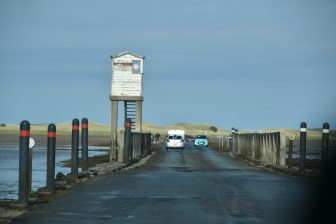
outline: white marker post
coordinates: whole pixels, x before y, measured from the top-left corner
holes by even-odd
[[[325,123],[323,124],[322,137],[322,143],[321,160],[321,172],[324,178],[327,176],[328,166],[328,159],[329,141],[329,130],[330,128],[329,123]]]
[[[300,125],[300,159],[299,170],[299,174],[303,176],[305,174],[305,170],[306,152],[306,142],[307,128],[307,124],[304,122],[303,121]]]

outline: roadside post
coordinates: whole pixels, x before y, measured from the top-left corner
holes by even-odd
[[[47,145],[47,178],[46,182],[47,186],[46,186],[49,192],[53,192],[54,191],[55,175],[55,159],[56,139],[56,126],[53,124],[49,124],[48,126]]]
[[[19,186],[18,199],[18,203],[26,207],[28,205],[29,195],[29,189],[28,182],[29,174],[28,176],[29,168],[29,147],[30,127],[30,123],[25,120],[20,123],[20,140],[19,161]]]
[[[293,166],[293,144],[294,136],[290,136],[289,139],[289,143],[288,158],[288,168],[292,168]]]
[[[131,144],[131,134],[132,120],[129,118],[127,118],[125,124],[124,142],[124,161],[126,164],[129,160],[129,155]]]
[[[234,136],[232,143],[233,141],[233,148],[235,152],[233,153],[240,153],[239,148],[240,137],[238,135],[238,129],[234,128],[233,136]]]
[[[224,134],[222,132],[221,137],[221,147],[224,148]]]
[[[29,138],[29,172],[28,177],[29,175],[28,182],[28,190],[29,194],[31,193],[32,189],[32,167],[33,153],[33,149],[35,145],[35,140],[33,138]]]
[[[233,135],[235,131],[234,127],[232,127],[231,132],[231,136],[229,138],[229,149],[232,153],[233,149]]]
[[[226,142],[228,150],[231,151],[231,143],[232,139],[231,135],[229,135],[227,140],[227,144]]]
[[[303,176],[305,172],[305,168],[306,152],[306,140],[307,128],[307,124],[304,122],[303,121],[300,125],[300,159],[299,170],[299,174]]]
[[[71,163],[71,175],[76,178],[77,178],[78,174],[78,158],[79,140],[79,120],[77,119],[73,119],[72,124],[72,144]]]
[[[321,161],[321,174],[324,175],[329,171],[327,171],[328,165],[328,158],[329,140],[329,123],[325,123],[323,124],[322,139],[322,144]]]
[[[88,171],[88,120],[87,118],[83,118],[82,121],[82,171]]]

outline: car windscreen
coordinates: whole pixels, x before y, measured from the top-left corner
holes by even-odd
[[[199,135],[195,137],[198,139],[207,139],[207,136],[203,135]]]
[[[172,140],[170,139],[174,139],[181,140],[182,138],[182,136],[180,135],[170,135],[169,134],[168,139]]]

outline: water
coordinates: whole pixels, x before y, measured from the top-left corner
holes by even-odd
[[[306,159],[310,160],[317,159],[321,159],[321,153],[322,149],[321,142],[317,141],[313,141],[315,142],[308,142],[306,146]],[[328,154],[328,158],[335,158],[336,154],[336,146],[334,142],[330,142],[329,147]],[[297,159],[298,158],[300,157],[300,147],[299,142],[294,142],[293,149],[293,158]],[[286,157],[288,158],[288,145],[287,148],[287,153]]]
[[[18,181],[19,159],[19,150],[18,145],[0,145],[0,199],[17,199],[18,195]],[[33,149],[32,182],[32,190],[35,191],[39,188],[46,186],[47,149],[43,148],[37,148],[39,147]],[[61,161],[67,160],[71,158],[71,153],[70,146],[66,146],[61,150],[56,150],[56,159],[55,174],[61,172],[65,174],[70,173],[70,168],[66,167],[62,167]],[[105,151],[96,151],[103,149],[109,149],[105,147],[99,147],[89,146],[89,157],[97,155],[100,155],[108,153]]]

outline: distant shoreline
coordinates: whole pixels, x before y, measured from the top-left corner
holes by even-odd
[[[0,133],[0,144],[3,145],[7,144],[11,145],[15,144],[19,144],[19,134],[7,133]],[[96,146],[108,146],[110,143],[110,136],[89,136],[89,145]],[[71,147],[71,134],[66,135],[60,134],[62,135],[56,135],[56,147],[58,148],[65,147],[70,145]],[[37,147],[47,147],[47,135],[45,134],[31,134],[31,137],[34,138]],[[81,138],[78,140],[81,141]]]
[[[169,129],[180,129],[185,130],[186,134],[191,135],[204,134],[206,133],[210,139],[214,139],[217,141],[217,136],[222,136],[227,137],[231,134],[231,130],[227,130],[215,125],[207,124],[185,123],[179,123],[161,126],[152,124],[147,122],[143,122],[143,128],[144,132],[159,133],[163,139]],[[97,123],[93,121],[89,121],[89,145],[106,146],[110,145],[110,129],[109,125]],[[6,124],[2,123],[0,126],[0,144],[6,143],[10,144],[19,142],[19,124]],[[57,143],[57,147],[63,147],[67,145],[71,145],[71,122],[56,123]],[[35,139],[37,146],[43,147],[46,143],[47,135],[47,128],[48,124],[31,124],[31,137]],[[300,132],[300,128],[265,128],[256,130],[240,129],[237,130],[242,133],[251,132],[282,132],[287,136],[291,136],[295,137],[295,141],[299,140]],[[322,138],[322,128],[309,128],[307,131],[307,140],[313,140],[320,141]],[[336,142],[336,129],[330,129],[330,142]]]

